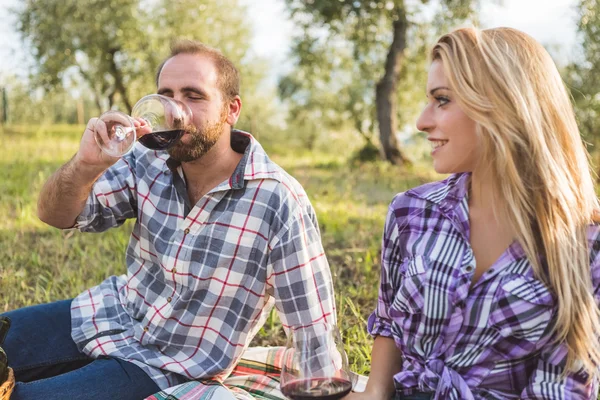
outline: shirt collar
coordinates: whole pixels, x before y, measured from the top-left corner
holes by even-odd
[[[405,195],[415,198],[423,200],[428,203],[428,207],[437,207],[440,213],[446,216],[459,230],[467,242],[469,238],[470,229],[469,224],[469,215],[467,198],[470,182],[471,173],[462,173],[460,174],[453,174],[444,180],[425,184],[407,191]]]
[[[444,180],[430,183],[408,190],[406,194],[412,197],[418,198],[438,205],[443,211],[448,212],[453,210],[467,197],[471,173],[461,173],[459,174],[453,174]]]
[[[453,174],[444,180],[430,183],[409,190],[405,193],[409,196],[420,199],[438,206],[440,211],[453,221],[460,229],[466,240],[468,240],[470,233],[468,198],[471,174],[469,173],[462,173],[458,174]],[[507,260],[512,261],[525,257],[525,253],[522,247],[518,241],[514,241],[509,247],[509,251],[504,253],[501,257],[505,257]]]
[[[240,189],[245,186],[245,182],[250,180],[270,178],[281,181],[281,172],[277,165],[270,160],[260,143],[249,133],[241,130],[232,130],[231,137],[231,145],[234,150],[244,155],[236,167],[229,181],[229,183],[232,189]],[[177,170],[181,165],[180,162],[169,157],[166,161],[167,167],[175,174]]]

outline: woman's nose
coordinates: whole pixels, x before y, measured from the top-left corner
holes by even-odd
[[[423,110],[418,118],[416,122],[416,126],[418,130],[423,132],[427,132],[431,131],[434,125],[430,105],[427,105]]]

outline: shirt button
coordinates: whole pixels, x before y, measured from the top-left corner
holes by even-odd
[[[175,274],[176,272],[177,274],[177,270],[175,267],[170,271]]]
[[[472,272],[474,269],[475,268],[471,265],[469,265],[466,267],[466,271],[468,272]]]
[[[187,234],[185,235],[189,234],[190,230],[191,229],[187,228],[184,230],[184,234]]]
[[[149,329],[148,326],[145,326],[143,329],[144,332],[148,332]]]
[[[169,304],[172,300],[172,298],[170,297],[169,298],[168,296],[167,301]]]

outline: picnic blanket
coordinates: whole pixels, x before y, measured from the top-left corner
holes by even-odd
[[[280,391],[279,383],[284,347],[251,347],[245,351],[242,358],[229,377],[222,382],[210,380],[202,381],[193,381],[164,390],[145,399],[147,400],[253,400],[257,399],[274,400],[285,400],[286,398]],[[363,391],[367,380],[366,376],[359,376],[354,391]]]

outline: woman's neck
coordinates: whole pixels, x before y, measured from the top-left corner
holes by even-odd
[[[486,211],[492,212],[494,209],[494,204],[497,204],[498,199],[494,199],[494,196],[492,182],[488,174],[473,172],[470,179],[469,188],[469,207],[482,211]]]
[[[469,188],[469,212],[471,220],[474,218],[480,221],[484,221],[495,225],[505,232],[513,231],[510,227],[510,220],[506,213],[505,201],[501,193],[494,189],[493,179],[489,173],[472,172]]]

